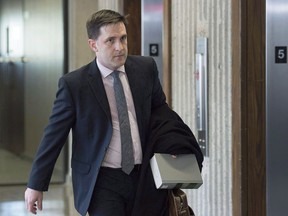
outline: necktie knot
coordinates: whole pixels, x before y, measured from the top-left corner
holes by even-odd
[[[114,70],[111,74],[115,81],[115,79],[121,79],[119,77],[120,71],[115,70],[115,72]]]

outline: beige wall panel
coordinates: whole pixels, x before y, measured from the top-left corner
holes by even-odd
[[[99,11],[101,9],[109,9],[117,11],[121,13],[123,12],[123,0],[98,0],[98,7]]]
[[[86,22],[89,17],[93,13],[97,11],[97,1],[88,0],[82,1],[74,1],[70,0],[68,6],[69,4],[69,37],[68,57],[69,59],[69,71],[73,70],[82,66],[88,63],[93,59],[95,55],[90,49],[88,45],[88,40],[86,30]]]
[[[176,0],[172,0],[172,106],[192,129],[197,137],[195,109],[195,46],[196,37],[201,36],[208,37],[208,62],[209,66],[208,77],[208,93],[209,149],[209,157],[205,157],[203,172],[204,185],[199,190],[187,190],[190,205],[194,210],[196,215],[215,216],[228,216],[232,215],[232,173],[231,148],[232,144],[231,101],[231,8],[231,0],[204,0],[198,1],[184,0],[180,1]]]

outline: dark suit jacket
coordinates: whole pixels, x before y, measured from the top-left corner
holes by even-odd
[[[28,187],[36,190],[47,191],[55,163],[71,129],[73,138],[71,164],[75,206],[81,215],[85,215],[87,211],[100,166],[111,139],[112,133],[112,127],[110,110],[100,72],[95,61],[73,72],[64,75],[59,81],[59,87],[48,126],[44,129],[44,135],[35,158],[29,180]],[[145,150],[146,139],[148,131],[151,112],[157,108],[166,105],[165,96],[159,81],[157,68],[154,60],[150,57],[128,56],[125,66],[126,71],[134,102],[142,147]]]

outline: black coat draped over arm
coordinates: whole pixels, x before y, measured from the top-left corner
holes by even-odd
[[[170,109],[167,104],[153,111],[150,123],[150,131],[147,145],[143,152],[144,152],[139,182],[134,205],[133,216],[164,216],[168,215],[168,195],[168,190],[164,189],[157,189],[155,185],[150,166],[150,159],[153,157],[154,153],[164,153],[173,155],[186,154],[195,154],[200,170],[202,170],[203,155],[199,146],[191,130],[182,120],[177,113]]]

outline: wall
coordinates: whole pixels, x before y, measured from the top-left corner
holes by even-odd
[[[176,0],[172,0],[172,104],[173,108],[192,129],[196,136],[197,133],[195,118],[195,77],[194,73],[195,69],[195,43],[196,37],[201,36],[208,37],[209,66],[208,73],[208,111],[209,133],[209,157],[205,157],[203,172],[202,171],[204,183],[198,190],[187,190],[190,205],[194,210],[196,215],[214,216],[218,216],[232,215],[232,189],[231,148],[232,144],[231,99],[231,25],[231,0],[210,0],[196,1],[184,0],[180,3]]]
[[[68,4],[69,8],[69,13],[68,26],[69,32],[68,36],[69,40],[68,52],[69,66],[68,65],[69,71],[71,71],[84,65],[90,62],[94,57],[93,53],[90,49],[88,45],[88,40],[86,32],[86,22],[90,15],[97,10],[97,5],[96,1],[88,0],[90,1],[77,1],[69,0]]]

